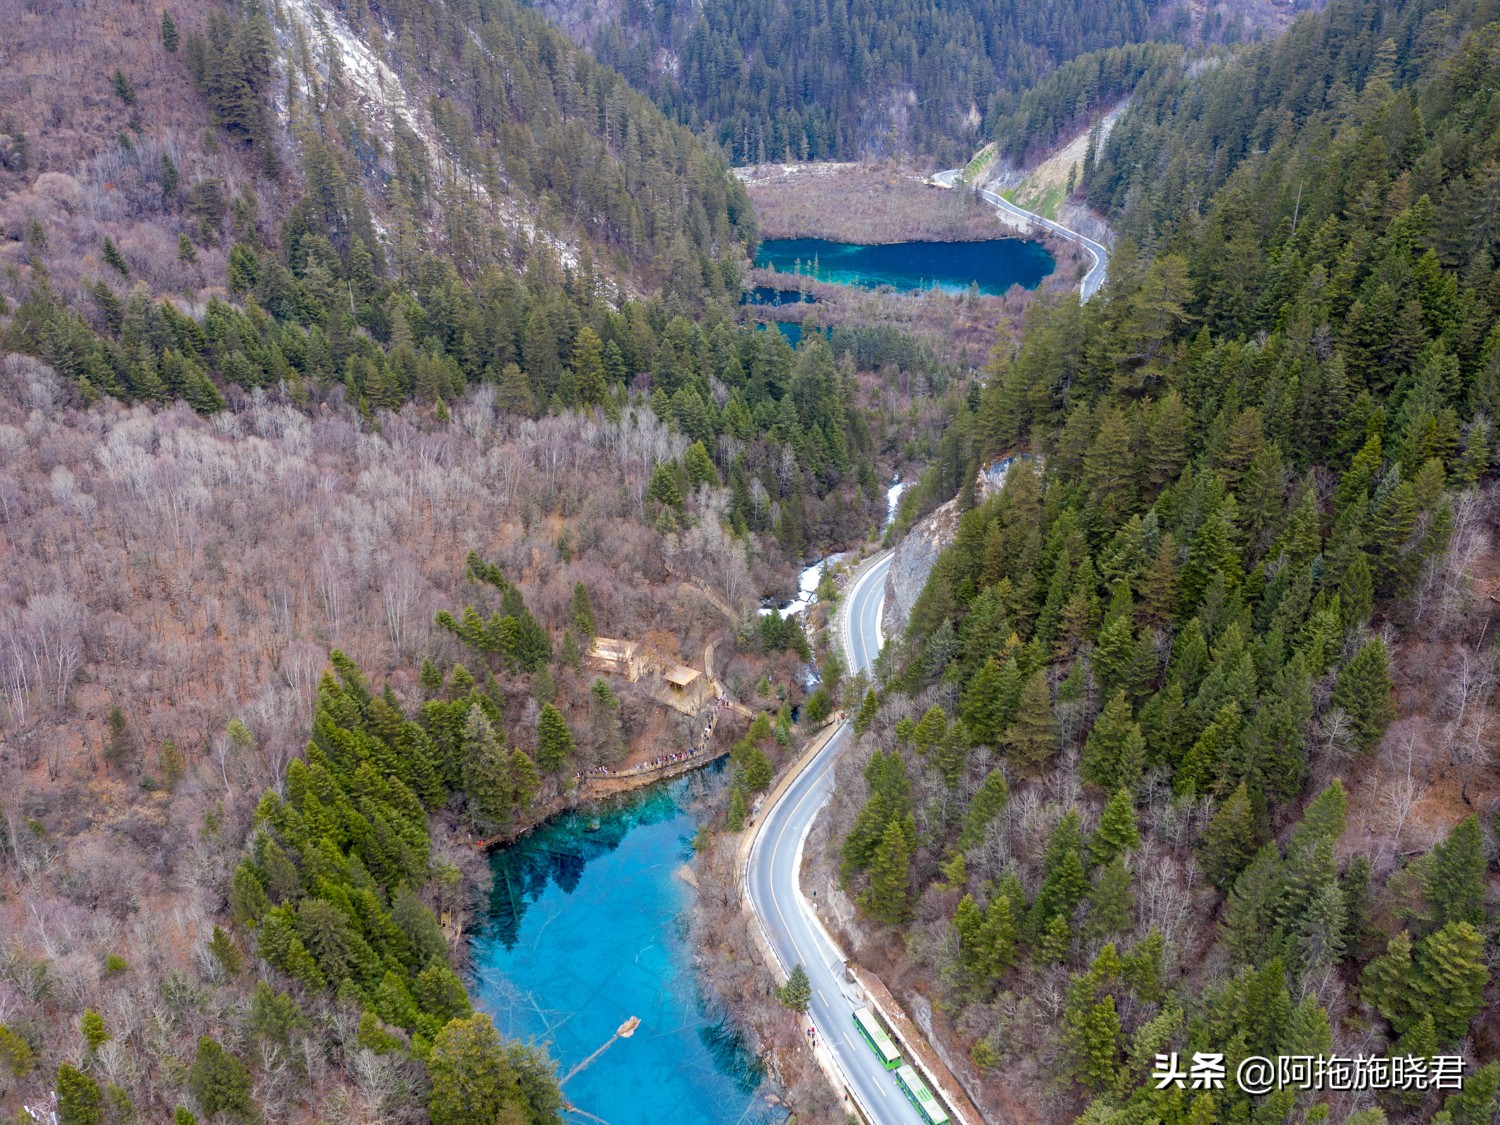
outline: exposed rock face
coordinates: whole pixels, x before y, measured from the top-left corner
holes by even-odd
[[[916,523],[894,549],[894,556],[887,578],[881,628],[886,639],[898,637],[905,629],[911,611],[926,582],[939,555],[953,540],[960,515],[957,498],[944,504]],[[1001,459],[981,469],[978,478],[980,499],[984,499],[999,491],[1012,464],[1017,459],[1028,460],[1031,455],[1023,453]]]
[[[892,563],[887,578],[881,627],[886,639],[899,637],[904,630],[911,611],[941,551],[951,542],[956,530],[959,514],[956,498],[944,504],[916,523],[895,547]]]

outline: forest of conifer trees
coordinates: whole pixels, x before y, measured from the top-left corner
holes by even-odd
[[[852,949],[914,998],[986,1112],[1090,1124],[1492,1122],[1500,1080],[1493,870],[1497,850],[1495,569],[1500,393],[1500,11],[1495,0],[1333,0],[1262,43],[1226,43],[1205,17],[1136,1],[1039,5],[753,0],[623,7],[581,46],[517,0],[223,1],[166,11],[104,0],[15,20],[19,52],[0,45],[0,947],[0,1106],[56,1104],[61,1125],[280,1120],[553,1122],[564,1110],[552,1061],[499,1035],[465,990],[462,932],[487,879],[471,837],[505,838],[565,804],[585,776],[694,739],[697,717],[667,717],[630,681],[583,670],[596,631],[637,634],[658,664],[705,658],[755,711],[731,732],[722,806],[695,845],[738,839],[807,730],[845,707],[855,732],[808,867]],[[1088,151],[1068,189],[1117,233],[1103,291],[1035,297],[981,372],[946,363],[891,324],[844,324],[792,344],[739,309],[758,227],[733,163],[900,154],[956,165],[989,140],[1017,167],[1085,134]],[[823,638],[755,603],[812,558],[870,541],[893,473],[924,469],[891,536],[951,498],[955,533],[872,675],[847,676]],[[1152,1062],[1170,1052],[1257,1056],[1464,1057],[1465,1085],[1374,1093],[1157,1086]],[[806,1008],[805,976],[782,989],[725,938],[727,976],[782,1017]],[[1002,488],[986,495],[977,471],[1012,456]],[[703,900],[738,901],[706,879]]]
[[[1487,891],[1496,795],[1490,751],[1469,755],[1473,697],[1423,662],[1494,665],[1494,635],[1485,594],[1496,447],[1491,427],[1500,391],[1500,230],[1491,219],[1500,135],[1495,9],[1338,1],[1276,41],[1198,69],[1170,51],[1143,57],[1145,79],[1081,182],[1123,233],[1100,299],[1034,305],[1020,341],[997,351],[986,388],[950,440],[964,480],[997,451],[1030,448],[992,498],[961,490],[959,525],[885,665],[884,707],[866,716],[865,753],[843,767],[860,797],[842,804],[841,878],[872,925],[903,928],[908,961],[932,975],[973,1065],[1011,1093],[1059,1075],[1051,1113],[1093,1123],[1306,1120],[1489,1122],[1500,1077],[1487,1018],[1493,922]],[[1230,1073],[1246,1055],[1463,1054],[1469,1078],[1462,1092],[1374,1095],[1154,1088],[1150,1060],[1166,1052],[1225,1051]],[[1445,809],[1415,833],[1397,797],[1402,755],[1419,755]],[[1005,142],[1024,149],[1037,110]]]

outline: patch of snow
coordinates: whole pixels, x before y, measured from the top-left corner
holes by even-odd
[[[397,117],[422,141],[434,166],[442,150],[420,108],[414,106],[403,79],[335,13],[316,0],[282,0],[282,10],[301,28],[321,78],[327,81],[331,51],[335,51],[346,81],[355,90],[356,98],[371,123],[390,132]],[[575,269],[581,259],[575,246],[540,228],[512,197],[493,198],[483,182],[474,181],[471,188],[495,211],[498,223],[511,233],[548,245],[565,269]],[[289,31],[281,36],[281,51],[287,72],[301,80],[293,49],[293,38]],[[276,107],[284,122],[289,120],[289,109],[279,94]],[[471,39],[481,51],[489,52],[476,32],[470,29]],[[384,236],[387,229],[377,222],[377,230]],[[312,93],[303,83],[302,94]]]
[[[420,137],[431,151],[435,146],[420,117],[409,105],[406,88],[399,75],[388,65],[339,18],[314,0],[284,0],[284,8],[307,33],[309,45],[320,60],[320,74],[326,79],[328,71],[327,50],[336,50],[345,78],[357,90],[362,106],[371,111],[378,122],[387,113],[398,116]]]

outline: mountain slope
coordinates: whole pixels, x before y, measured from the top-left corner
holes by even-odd
[[[976,4],[914,3],[909,0],[842,0],[827,4],[762,0],[714,0],[706,4],[669,4],[649,11],[629,6],[589,39],[599,57],[617,66],[638,88],[651,89],[670,114],[712,134],[736,163],[856,157],[860,155],[917,154],[953,164],[972,152],[982,119],[1073,54],[1146,38],[1161,8],[1145,0],[1110,5],[1081,0],[1046,7],[991,0]],[[545,9],[565,12],[569,5],[549,4]]]
[[[1022,444],[1041,457],[1012,467],[998,498],[963,489],[955,544],[940,557],[890,663],[883,709],[836,790],[840,848],[823,869],[858,901],[867,954],[913,987],[937,989],[954,1044],[969,1052],[975,1086],[994,1107],[1019,1101],[1048,1119],[1110,1123],[1308,1119],[1489,1121],[1498,1087],[1493,950],[1496,676],[1494,418],[1500,386],[1500,230],[1493,218],[1500,139],[1500,28],[1494,7],[1337,1],[1275,42],[1197,64],[1155,59],[1084,182],[1124,232],[1100,299],[1037,305],[1019,342],[1001,341],[982,402],[950,432],[975,464]],[[1252,1098],[1232,1080],[1243,1057],[1464,1054],[1466,1088],[1366,1097],[1289,1086]],[[1222,1090],[1155,1083],[1151,1061],[1223,1051],[1229,1074]]]

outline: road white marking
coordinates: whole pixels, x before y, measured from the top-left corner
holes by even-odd
[[[764,834],[758,839],[750,860],[752,868],[761,872],[761,879],[748,879],[753,897],[761,881],[781,927],[781,935],[792,956],[806,965],[812,960],[803,956],[803,943],[809,942],[820,951],[826,946],[826,965],[816,966],[836,978],[834,967],[843,960],[826,932],[809,913],[809,905],[798,892],[797,860],[816,812],[831,796],[830,775],[850,726],[845,721],[791,788],[802,790],[788,807],[789,791],[767,817],[778,815],[784,818],[772,841],[768,868],[756,862],[763,852]],[[883,608],[885,579],[892,559],[889,554],[866,573],[851,594],[851,601],[873,581],[880,582],[879,591],[871,590],[875,602],[873,618],[867,606],[858,616],[851,612],[851,634],[857,633],[861,645],[852,653],[862,670],[870,664],[867,626],[873,625],[878,639],[880,614]],[[884,1070],[874,1070],[872,1061],[849,1040],[856,1057],[852,1061],[844,1059],[835,1039],[828,1044],[840,1072],[860,1103],[872,1086],[885,1098]],[[807,798],[817,795],[820,800],[796,836],[789,873],[778,870],[781,843],[787,842],[787,829],[800,823]],[[793,912],[801,929],[801,941],[784,913],[776,892],[777,883],[784,884],[789,877],[794,898],[801,906]],[[793,963],[782,960],[786,950],[778,950],[778,958],[789,971]],[[817,993],[825,1008],[832,1008],[820,987]],[[857,1006],[839,989],[850,1011]],[[831,1016],[829,1026],[843,1021]],[[884,1110],[879,1116],[882,1121],[887,1120]],[[860,627],[856,630],[853,626],[855,619]]]

